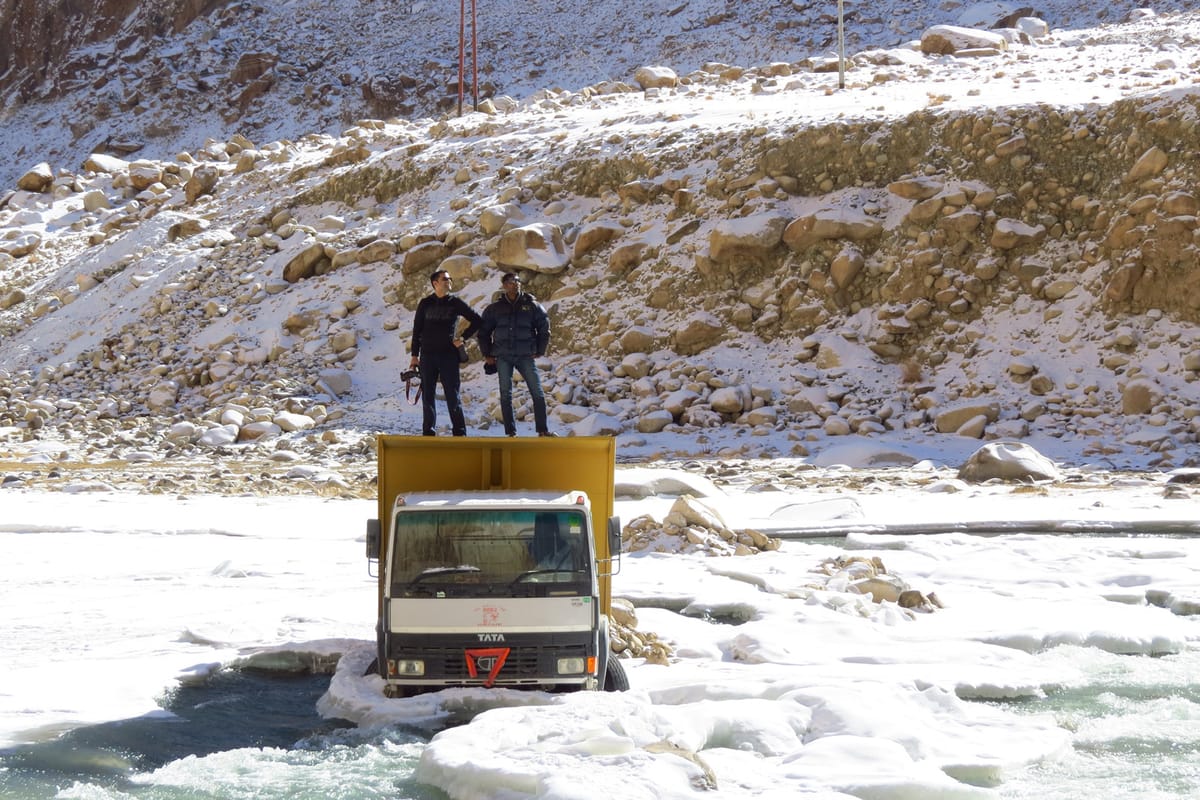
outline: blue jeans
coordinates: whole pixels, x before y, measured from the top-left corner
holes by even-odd
[[[423,435],[434,435],[436,422],[435,397],[437,382],[442,386],[453,435],[458,436],[466,435],[465,419],[459,396],[460,382],[460,365],[455,350],[448,353],[421,354],[419,363],[422,391],[423,419]]]
[[[515,435],[516,431],[512,400],[512,381],[514,369],[519,372],[528,387],[533,404],[536,430],[539,434],[548,431],[546,405],[535,362],[533,356],[497,356],[496,360],[500,394],[500,401],[504,428],[506,435]]]

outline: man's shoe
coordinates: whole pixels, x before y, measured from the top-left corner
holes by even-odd
[[[537,434],[541,437],[555,437],[555,438],[559,435],[551,431],[542,431]]]
[[[431,431],[423,431],[422,435],[431,437],[436,435],[435,432]]]

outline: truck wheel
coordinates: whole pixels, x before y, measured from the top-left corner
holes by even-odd
[[[626,691],[630,688],[627,676],[620,659],[613,655],[608,660],[604,680],[604,690],[609,692]]]

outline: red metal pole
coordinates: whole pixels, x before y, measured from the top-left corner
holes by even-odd
[[[471,0],[472,16],[472,78],[474,110],[478,111],[479,107],[478,86],[477,47],[477,25],[476,0]]]
[[[459,71],[458,94],[458,116],[462,117],[462,109],[464,94],[464,75],[465,65],[464,60],[465,38],[465,0],[460,0],[460,25],[459,48]]]

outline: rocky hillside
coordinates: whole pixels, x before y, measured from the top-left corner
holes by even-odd
[[[857,54],[842,91],[822,60],[738,65],[714,62],[682,75],[663,67],[640,69],[635,78],[487,102],[482,113],[433,122],[362,118],[342,132],[266,142],[235,134],[162,159],[92,155],[77,169],[35,167],[0,199],[0,458],[140,462],[202,455],[310,451],[344,462],[369,456],[372,432],[418,430],[398,382],[413,309],[434,267],[449,269],[462,296],[481,307],[505,270],[518,270],[550,310],[556,331],[546,379],[555,425],[572,434],[619,434],[625,453],[811,456],[847,436],[944,445],[988,438],[1027,439],[1063,458],[1166,467],[1196,465],[1199,294],[1197,102],[1186,56],[1162,52],[1162,37],[1192,35],[1195,14],[1100,29],[1064,43],[1033,19],[1008,32],[928,30],[918,46]],[[971,105],[1000,85],[1043,84],[1050,96],[1078,80],[1114,100],[1065,106],[1028,91],[1035,102]],[[476,364],[467,368],[469,421],[476,431],[496,424],[494,387]]]
[[[684,75],[709,62],[749,65],[828,57],[837,47],[837,4],[808,0],[594,0],[584,4],[555,0],[491,0],[477,4],[474,23],[460,18],[460,4],[425,0],[279,0],[267,4],[243,0],[0,0],[0,127],[5,133],[0,168],[0,185],[9,185],[40,160],[77,171],[89,152],[164,159],[210,138],[227,140],[236,132],[262,143],[317,132],[336,135],[361,118],[438,118],[459,108],[460,28],[466,40],[462,60],[467,108],[475,96],[525,98],[544,88],[578,89],[606,80],[632,81],[634,71],[645,64],[665,64]],[[844,37],[848,54],[911,41],[932,24],[1005,25],[1034,12],[1057,30],[1126,20],[1139,4],[1131,0],[1082,5],[1071,0],[965,3],[918,0],[847,0],[844,5]]]

